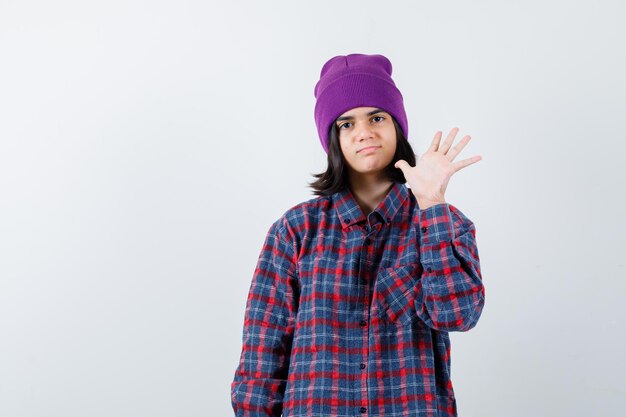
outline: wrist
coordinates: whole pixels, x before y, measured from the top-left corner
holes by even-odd
[[[438,204],[446,204],[448,203],[444,200],[435,200],[417,199],[417,202],[420,210],[423,210]]]

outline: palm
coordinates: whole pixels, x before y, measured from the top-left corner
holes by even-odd
[[[427,200],[436,201],[444,200],[445,192],[450,178],[454,172],[452,164],[445,156],[439,153],[431,151],[427,151],[419,159],[414,170],[409,173],[411,179],[407,178],[407,181],[415,191],[419,192],[422,197]]]

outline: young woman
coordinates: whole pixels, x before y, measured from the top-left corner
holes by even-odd
[[[232,406],[237,416],[413,416],[457,416],[457,407],[451,380],[449,331],[470,331],[480,318],[485,298],[473,223],[457,208],[444,199],[449,178],[459,170],[482,159],[478,156],[453,162],[470,138],[466,136],[452,148],[458,129],[453,129],[442,144],[440,131],[417,163],[408,139],[408,125],[401,94],[391,78],[392,65],[383,55],[352,54],[334,57],[325,63],[315,90],[315,118],[321,143],[328,156],[328,168],[310,185],[318,196],[292,207],[270,226],[252,280],[246,304],[240,360],[231,385]]]

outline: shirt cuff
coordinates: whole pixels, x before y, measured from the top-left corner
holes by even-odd
[[[419,231],[420,241],[422,245],[430,245],[439,243],[452,241],[455,237],[453,220],[449,203],[441,203],[429,207],[425,209],[420,209],[416,211],[413,224],[417,225]]]

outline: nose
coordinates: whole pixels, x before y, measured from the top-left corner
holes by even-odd
[[[355,138],[357,141],[361,141],[367,139],[369,139],[373,137],[373,130],[370,125],[366,122],[362,123],[357,123],[355,131]]]

